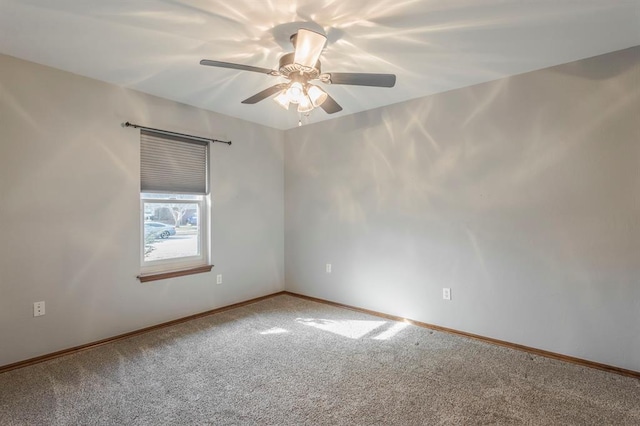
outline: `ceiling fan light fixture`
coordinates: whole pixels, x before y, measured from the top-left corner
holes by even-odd
[[[286,93],[288,98],[291,103],[298,103],[305,97],[303,87],[301,83],[297,82],[293,82],[287,90]]]
[[[314,85],[310,85],[307,91],[309,99],[314,107],[319,107],[327,98],[327,93],[323,91],[320,87]]]
[[[275,102],[282,107],[287,110],[289,109],[290,102],[289,98],[287,94],[287,90],[283,90],[279,95],[274,98]]]
[[[309,112],[314,109],[314,107],[311,101],[308,96],[304,95],[300,100],[300,101],[298,105],[298,112],[303,113]]]
[[[286,53],[279,58],[279,68],[271,69],[241,64],[204,59],[200,61],[201,65],[259,73],[282,78],[281,82],[263,90],[241,102],[252,105],[270,97],[286,110],[290,109],[290,104],[296,105],[296,110],[302,115],[306,115],[315,108],[320,107],[328,114],[332,114],[342,111],[342,107],[322,88],[310,83],[318,80],[323,84],[380,87],[390,88],[395,86],[397,77],[393,74],[342,72],[322,73],[321,65],[319,58],[328,39],[321,28],[318,32],[304,28],[300,28],[289,38],[295,48],[293,52]]]

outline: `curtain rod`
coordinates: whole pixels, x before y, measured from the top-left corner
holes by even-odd
[[[196,136],[180,133],[158,129],[142,126],[128,122],[124,123],[124,127],[130,127],[137,128],[154,132],[168,135],[177,136],[200,141],[208,141],[213,143],[217,142],[226,144],[230,145],[233,143],[230,141],[224,141],[215,139]]]

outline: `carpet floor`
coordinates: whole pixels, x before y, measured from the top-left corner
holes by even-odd
[[[433,425],[523,424],[530,425],[640,425],[640,380],[549,359],[514,350],[281,294],[266,300],[24,368],[0,374],[0,425],[13,425]]]

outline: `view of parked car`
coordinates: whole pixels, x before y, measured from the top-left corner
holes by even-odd
[[[190,225],[194,226],[198,224],[198,214],[196,213],[187,218],[187,223]]]
[[[144,223],[144,229],[145,237],[151,235],[155,235],[155,238],[160,238],[165,239],[172,235],[176,234],[175,226],[162,223],[158,222],[148,221]]]
[[[197,209],[195,208],[190,208],[190,207],[184,209],[182,217],[180,221],[180,225],[186,225],[190,224],[190,220],[193,215],[197,215]]]

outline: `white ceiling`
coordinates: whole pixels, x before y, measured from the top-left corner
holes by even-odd
[[[368,72],[397,74],[397,85],[392,89],[334,85],[324,87],[345,110],[330,116],[318,108],[302,121],[315,122],[428,95],[635,46],[640,44],[640,0],[227,0],[0,0],[0,52],[13,56],[272,127],[285,129],[297,126],[298,114],[292,109],[287,112],[268,99],[254,105],[240,104],[242,100],[279,82],[279,78],[256,73],[201,66],[198,62],[204,58],[276,69],[280,54],[293,50],[288,39],[299,27],[323,28],[328,37],[328,43],[321,58],[323,72]]]

